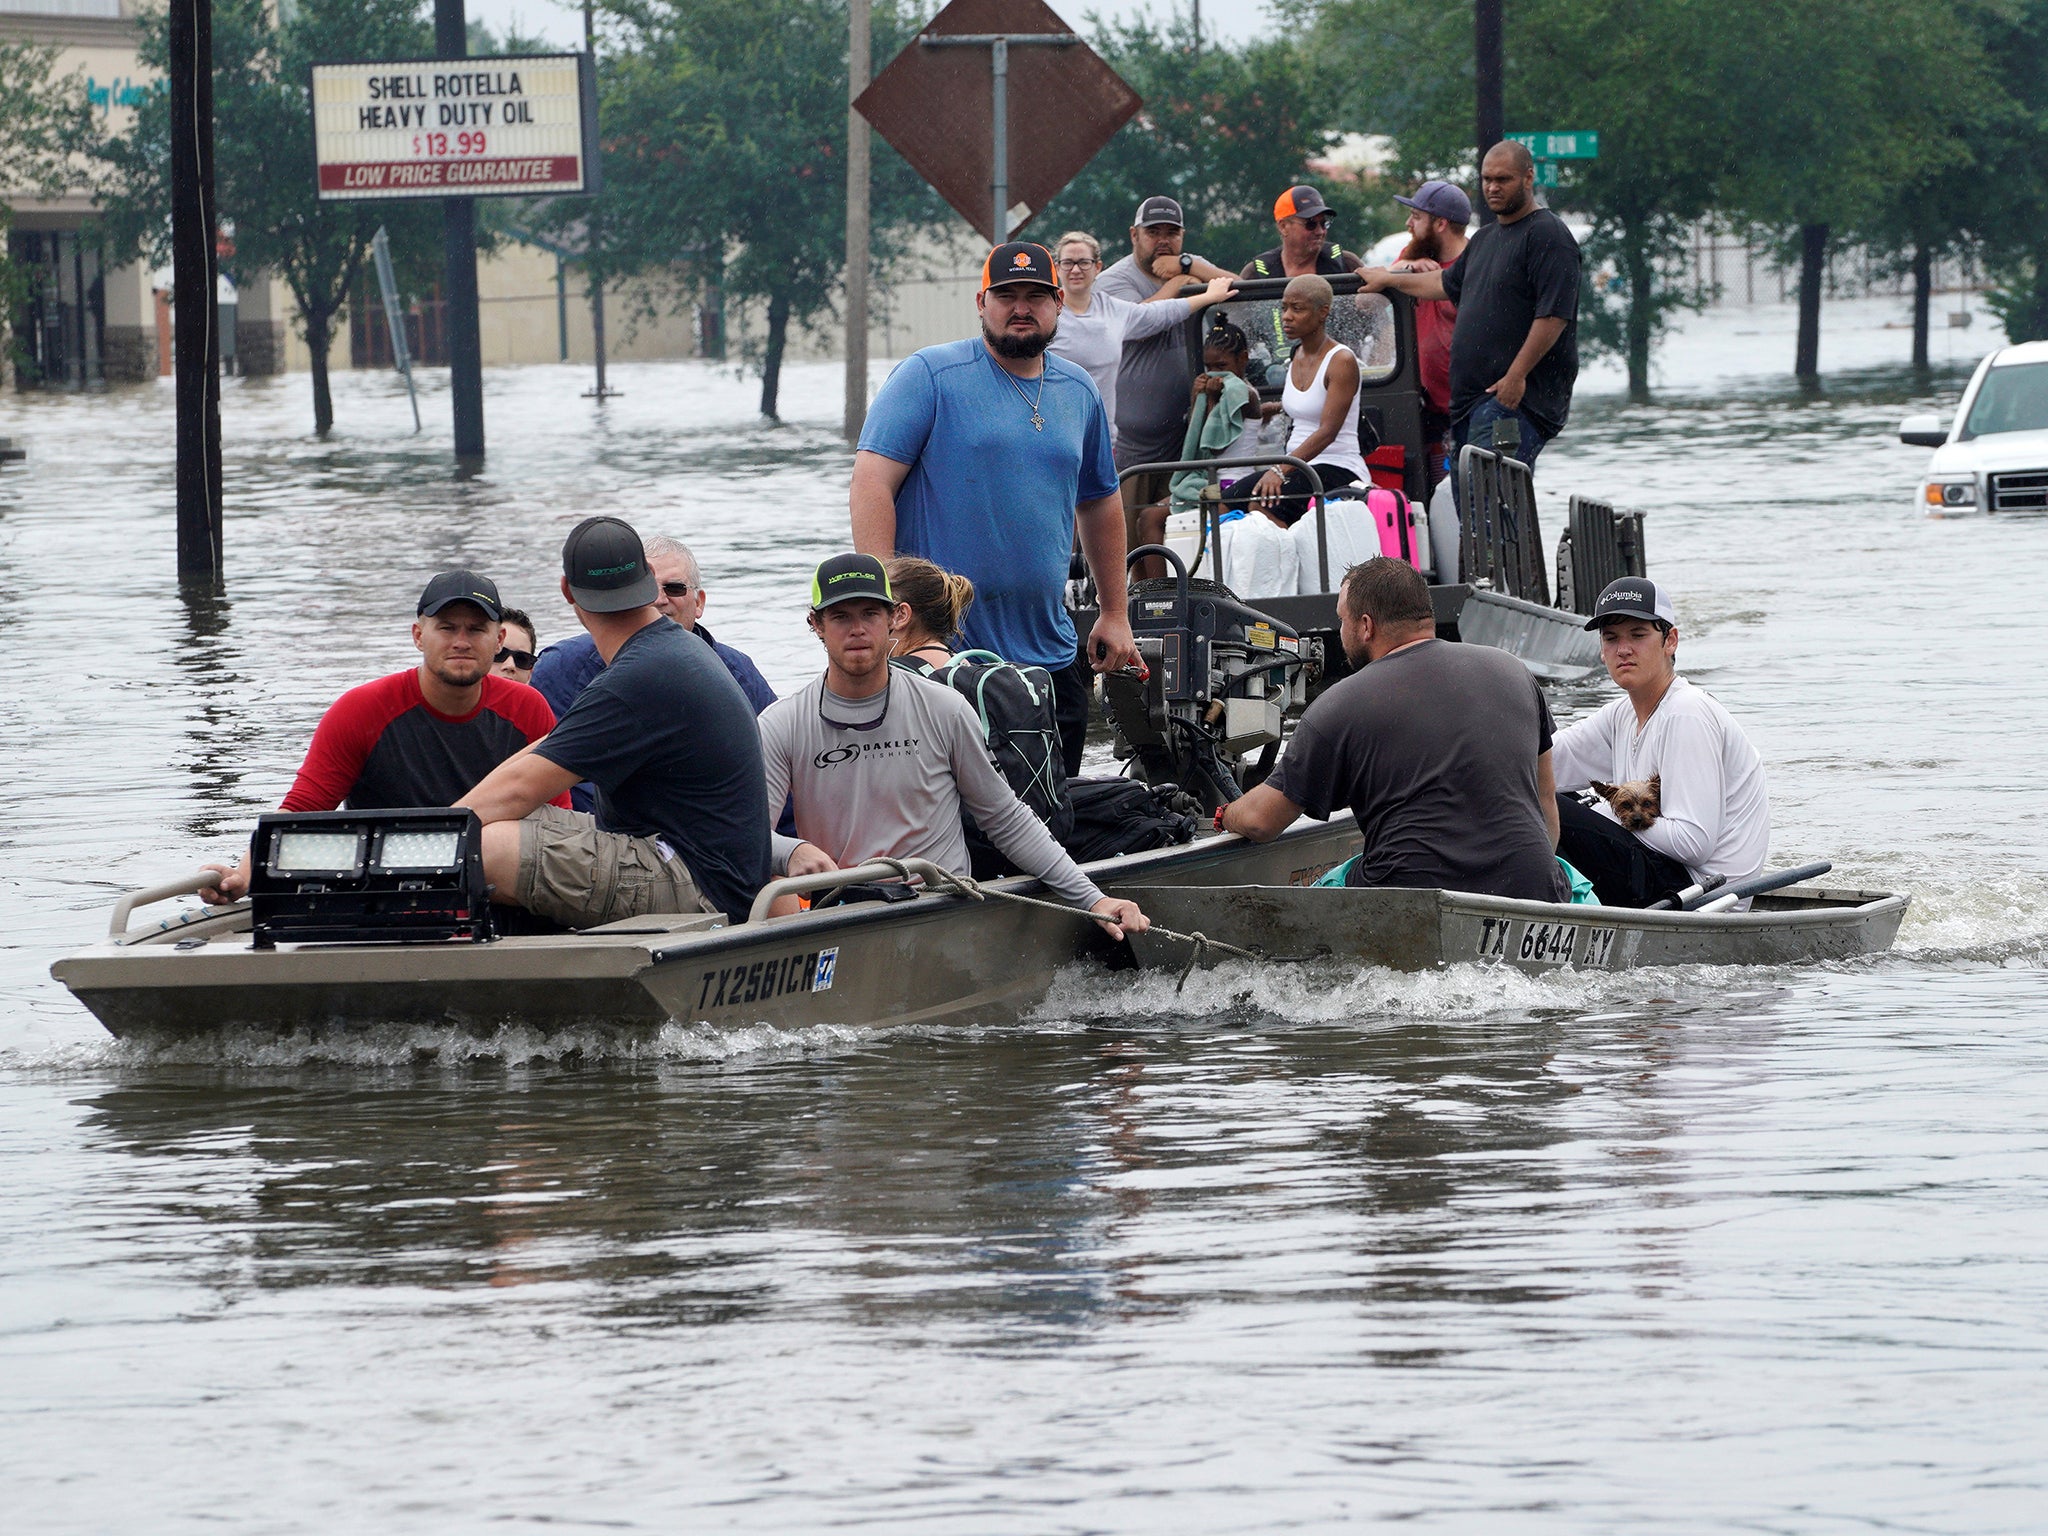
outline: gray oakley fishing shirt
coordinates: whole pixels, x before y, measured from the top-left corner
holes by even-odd
[[[964,804],[989,840],[1018,868],[1036,876],[1063,900],[1089,908],[1104,897],[1010,787],[989,756],[974,709],[953,689],[893,666],[886,694],[863,700],[846,700],[826,689],[822,678],[765,709],[758,721],[767,780],[767,803],[778,808],[792,794],[798,834],[847,869],[874,857],[923,858],[963,877],[972,871],[960,813]],[[775,837],[775,868],[785,870],[796,839]]]

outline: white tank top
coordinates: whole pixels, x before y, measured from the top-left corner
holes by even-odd
[[[1326,374],[1333,358],[1344,349],[1341,343],[1333,343],[1324,354],[1310,385],[1305,389],[1296,389],[1291,360],[1288,367],[1282,398],[1283,407],[1292,422],[1287,451],[1298,456],[1298,449],[1320,426],[1327,395]],[[1368,470],[1361,452],[1357,426],[1357,405],[1354,397],[1354,404],[1332,442],[1310,462],[1349,469],[1361,483],[1369,479]]]

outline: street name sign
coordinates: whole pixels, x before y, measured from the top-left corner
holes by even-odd
[[[1594,130],[1549,130],[1507,134],[1506,138],[1523,144],[1537,161],[1552,160],[1596,159],[1599,154],[1599,132]]]
[[[1053,198],[1139,109],[1142,101],[1102,58],[1080,40],[1064,41],[1072,29],[1042,0],[952,0],[920,33],[921,40],[959,38],[965,46],[935,46],[913,39],[854,102],[855,109],[991,244],[1000,243]],[[1007,98],[997,113],[991,49],[1002,38]],[[1019,34],[1061,38],[1056,46],[1019,46]],[[995,153],[995,125],[1004,120],[1007,153],[1000,163]],[[990,194],[1001,183],[1007,216],[998,222]]]
[[[313,67],[312,89],[318,195],[322,200],[423,197],[458,197],[588,193],[599,190],[594,69],[587,53],[319,64]]]

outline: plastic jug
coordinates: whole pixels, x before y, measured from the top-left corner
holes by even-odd
[[[1350,567],[1380,553],[1381,545],[1368,504],[1352,497],[1339,496],[1326,499],[1324,518],[1330,587],[1322,585],[1317,543],[1317,522],[1312,500],[1307,511],[1288,532],[1294,543],[1299,570],[1298,593],[1306,595],[1337,589]]]
[[[1299,578],[1299,558],[1292,534],[1260,513],[1249,513],[1226,520],[1222,528],[1224,584],[1240,598],[1253,603],[1260,598],[1295,595]]]

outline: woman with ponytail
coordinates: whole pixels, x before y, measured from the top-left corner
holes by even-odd
[[[929,560],[899,555],[885,565],[893,594],[907,609],[907,619],[891,636],[895,662],[927,676],[950,660],[962,619],[975,598],[973,584],[967,577],[944,570]]]

